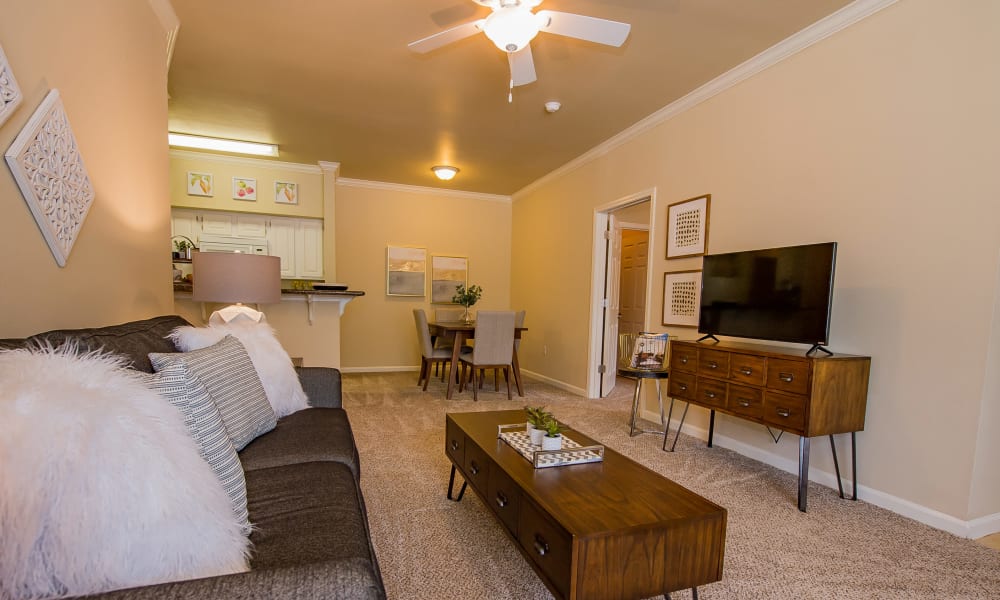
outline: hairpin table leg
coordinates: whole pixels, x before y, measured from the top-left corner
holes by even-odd
[[[453,497],[453,488],[456,471],[456,467],[452,464],[447,495],[447,498],[457,502],[462,500],[467,486],[467,481],[463,481],[462,487],[461,487],[457,497]]]

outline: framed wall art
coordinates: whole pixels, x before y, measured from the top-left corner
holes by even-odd
[[[388,246],[386,267],[387,277],[386,294],[392,296],[425,296],[427,253],[425,248],[394,246]]]
[[[458,285],[468,285],[468,257],[440,256],[431,256],[432,273],[431,286],[431,303],[454,304],[453,299]]]
[[[700,293],[701,289],[702,271],[698,270],[670,272],[664,274],[663,310],[662,325],[667,326],[697,327],[699,319]]]
[[[709,194],[672,204],[667,207],[668,226],[667,231],[666,255],[667,259],[705,255],[707,246],[709,215],[711,195]]]
[[[0,46],[0,125],[2,125],[21,103],[23,96],[4,52],[2,46]]]
[[[47,95],[6,152],[5,157],[17,184],[58,265],[64,267],[95,197],[95,193],[58,92],[54,88]]]
[[[289,204],[293,205],[298,204],[298,186],[296,182],[279,181],[275,181],[274,191],[275,193],[275,202],[279,204]]]
[[[199,196],[210,197],[214,196],[214,179],[213,174],[201,172],[187,172],[187,194],[193,196]]]
[[[249,178],[233,177],[233,183],[232,198],[237,200],[252,201],[257,201],[257,181],[253,178]]]

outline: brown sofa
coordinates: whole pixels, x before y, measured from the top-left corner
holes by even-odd
[[[242,599],[313,598],[385,599],[385,592],[370,535],[364,501],[361,490],[359,458],[348,417],[342,407],[340,373],[336,369],[311,367],[297,369],[311,407],[279,420],[276,428],[253,441],[239,453],[246,477],[250,521],[256,527],[250,538],[253,545],[251,572],[101,593],[100,598],[238,598]],[[128,357],[133,368],[151,373],[148,352],[177,352],[166,335],[176,327],[190,324],[178,316],[165,316],[108,327],[47,332],[24,339],[0,339],[0,348],[21,348],[39,344],[59,345],[72,341],[84,349],[100,349]]]

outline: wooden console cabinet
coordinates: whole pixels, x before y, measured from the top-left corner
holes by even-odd
[[[828,356],[805,356],[804,351],[765,345],[724,342],[671,341],[668,396],[711,409],[708,444],[712,445],[716,411],[800,436],[798,505],[800,510],[806,511],[810,437],[830,435],[839,486],[841,477],[832,435],[846,433],[852,434],[852,464],[856,466],[855,449],[855,433],[864,429],[870,362],[870,357],[839,354]],[[857,475],[853,468],[854,487],[853,498],[857,498]]]

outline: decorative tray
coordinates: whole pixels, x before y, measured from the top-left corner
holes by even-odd
[[[601,445],[582,446],[562,433],[563,447],[558,450],[542,450],[540,445],[532,444],[525,423],[510,425],[498,425],[498,437],[512,447],[536,468],[542,468],[599,462],[603,461],[605,448]]]

